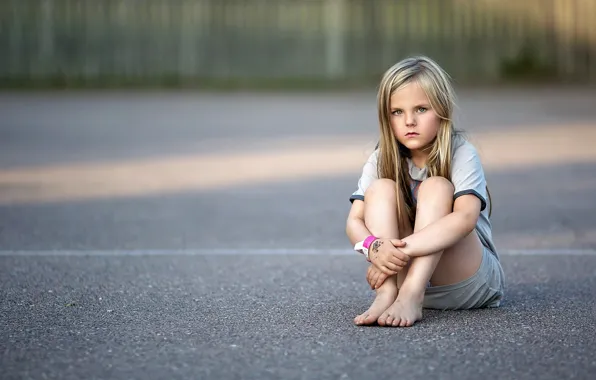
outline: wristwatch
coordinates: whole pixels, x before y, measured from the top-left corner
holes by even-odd
[[[368,236],[365,240],[355,243],[354,250],[364,255],[369,262],[370,262],[369,255],[369,250],[370,246],[374,241],[378,239],[377,237],[370,235],[372,236]]]

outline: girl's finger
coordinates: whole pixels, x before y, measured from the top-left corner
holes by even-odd
[[[380,286],[379,281],[379,280],[382,276],[382,273],[380,272],[378,272],[374,278],[374,282],[373,282],[375,290],[376,289]]]
[[[395,263],[398,268],[398,270],[401,269],[406,266],[407,263],[405,261],[399,260],[399,261]]]
[[[396,265],[400,267],[402,267],[408,262],[402,257],[392,256],[389,261],[390,264]],[[387,264],[386,266],[388,266]]]
[[[381,286],[386,278],[385,276],[379,276],[376,280],[376,282],[375,287],[377,288]]]
[[[399,270],[399,265],[393,262],[389,262],[385,264],[386,265],[384,266],[393,271],[395,271]]]
[[[406,243],[399,239],[391,239],[391,242],[394,246],[399,248],[407,246],[406,245]]]

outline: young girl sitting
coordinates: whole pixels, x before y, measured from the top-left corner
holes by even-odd
[[[379,145],[366,162],[357,189],[350,198],[352,205],[347,221],[346,232],[355,249],[364,254],[371,264],[367,271],[367,282],[376,292],[376,297],[370,308],[353,320],[357,325],[410,326],[422,318],[422,308],[429,308],[445,310],[498,307],[504,294],[504,275],[492,237],[489,217],[490,199],[482,165],[476,150],[453,126],[454,92],[448,76],[437,63],[426,57],[414,57],[403,60],[392,67],[383,75],[377,97],[380,134]]]

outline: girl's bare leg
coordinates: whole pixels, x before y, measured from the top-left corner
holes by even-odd
[[[399,238],[398,223],[396,211],[397,207],[396,202],[396,183],[388,179],[379,179],[370,185],[365,194],[365,224],[368,230],[375,236],[379,238]],[[360,325],[368,325],[376,323],[379,317],[396,299],[398,292],[396,275],[387,278],[381,286],[376,291],[376,297],[369,309],[354,319],[355,324]]]
[[[402,327],[411,326],[418,320],[422,318],[422,305],[426,286],[429,280],[434,286],[453,284],[464,280],[472,276],[479,268],[482,257],[482,247],[477,235],[475,231],[447,250],[412,259],[407,270],[400,273],[399,284],[399,295],[396,300],[378,319],[379,326],[398,326]],[[453,204],[453,186],[448,180],[441,177],[431,177],[423,182],[419,188],[414,234],[433,222],[452,212]]]

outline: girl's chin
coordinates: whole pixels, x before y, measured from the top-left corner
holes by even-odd
[[[400,141],[401,144],[411,151],[414,150],[419,150],[423,149],[429,145],[421,141],[409,140],[407,141]]]

